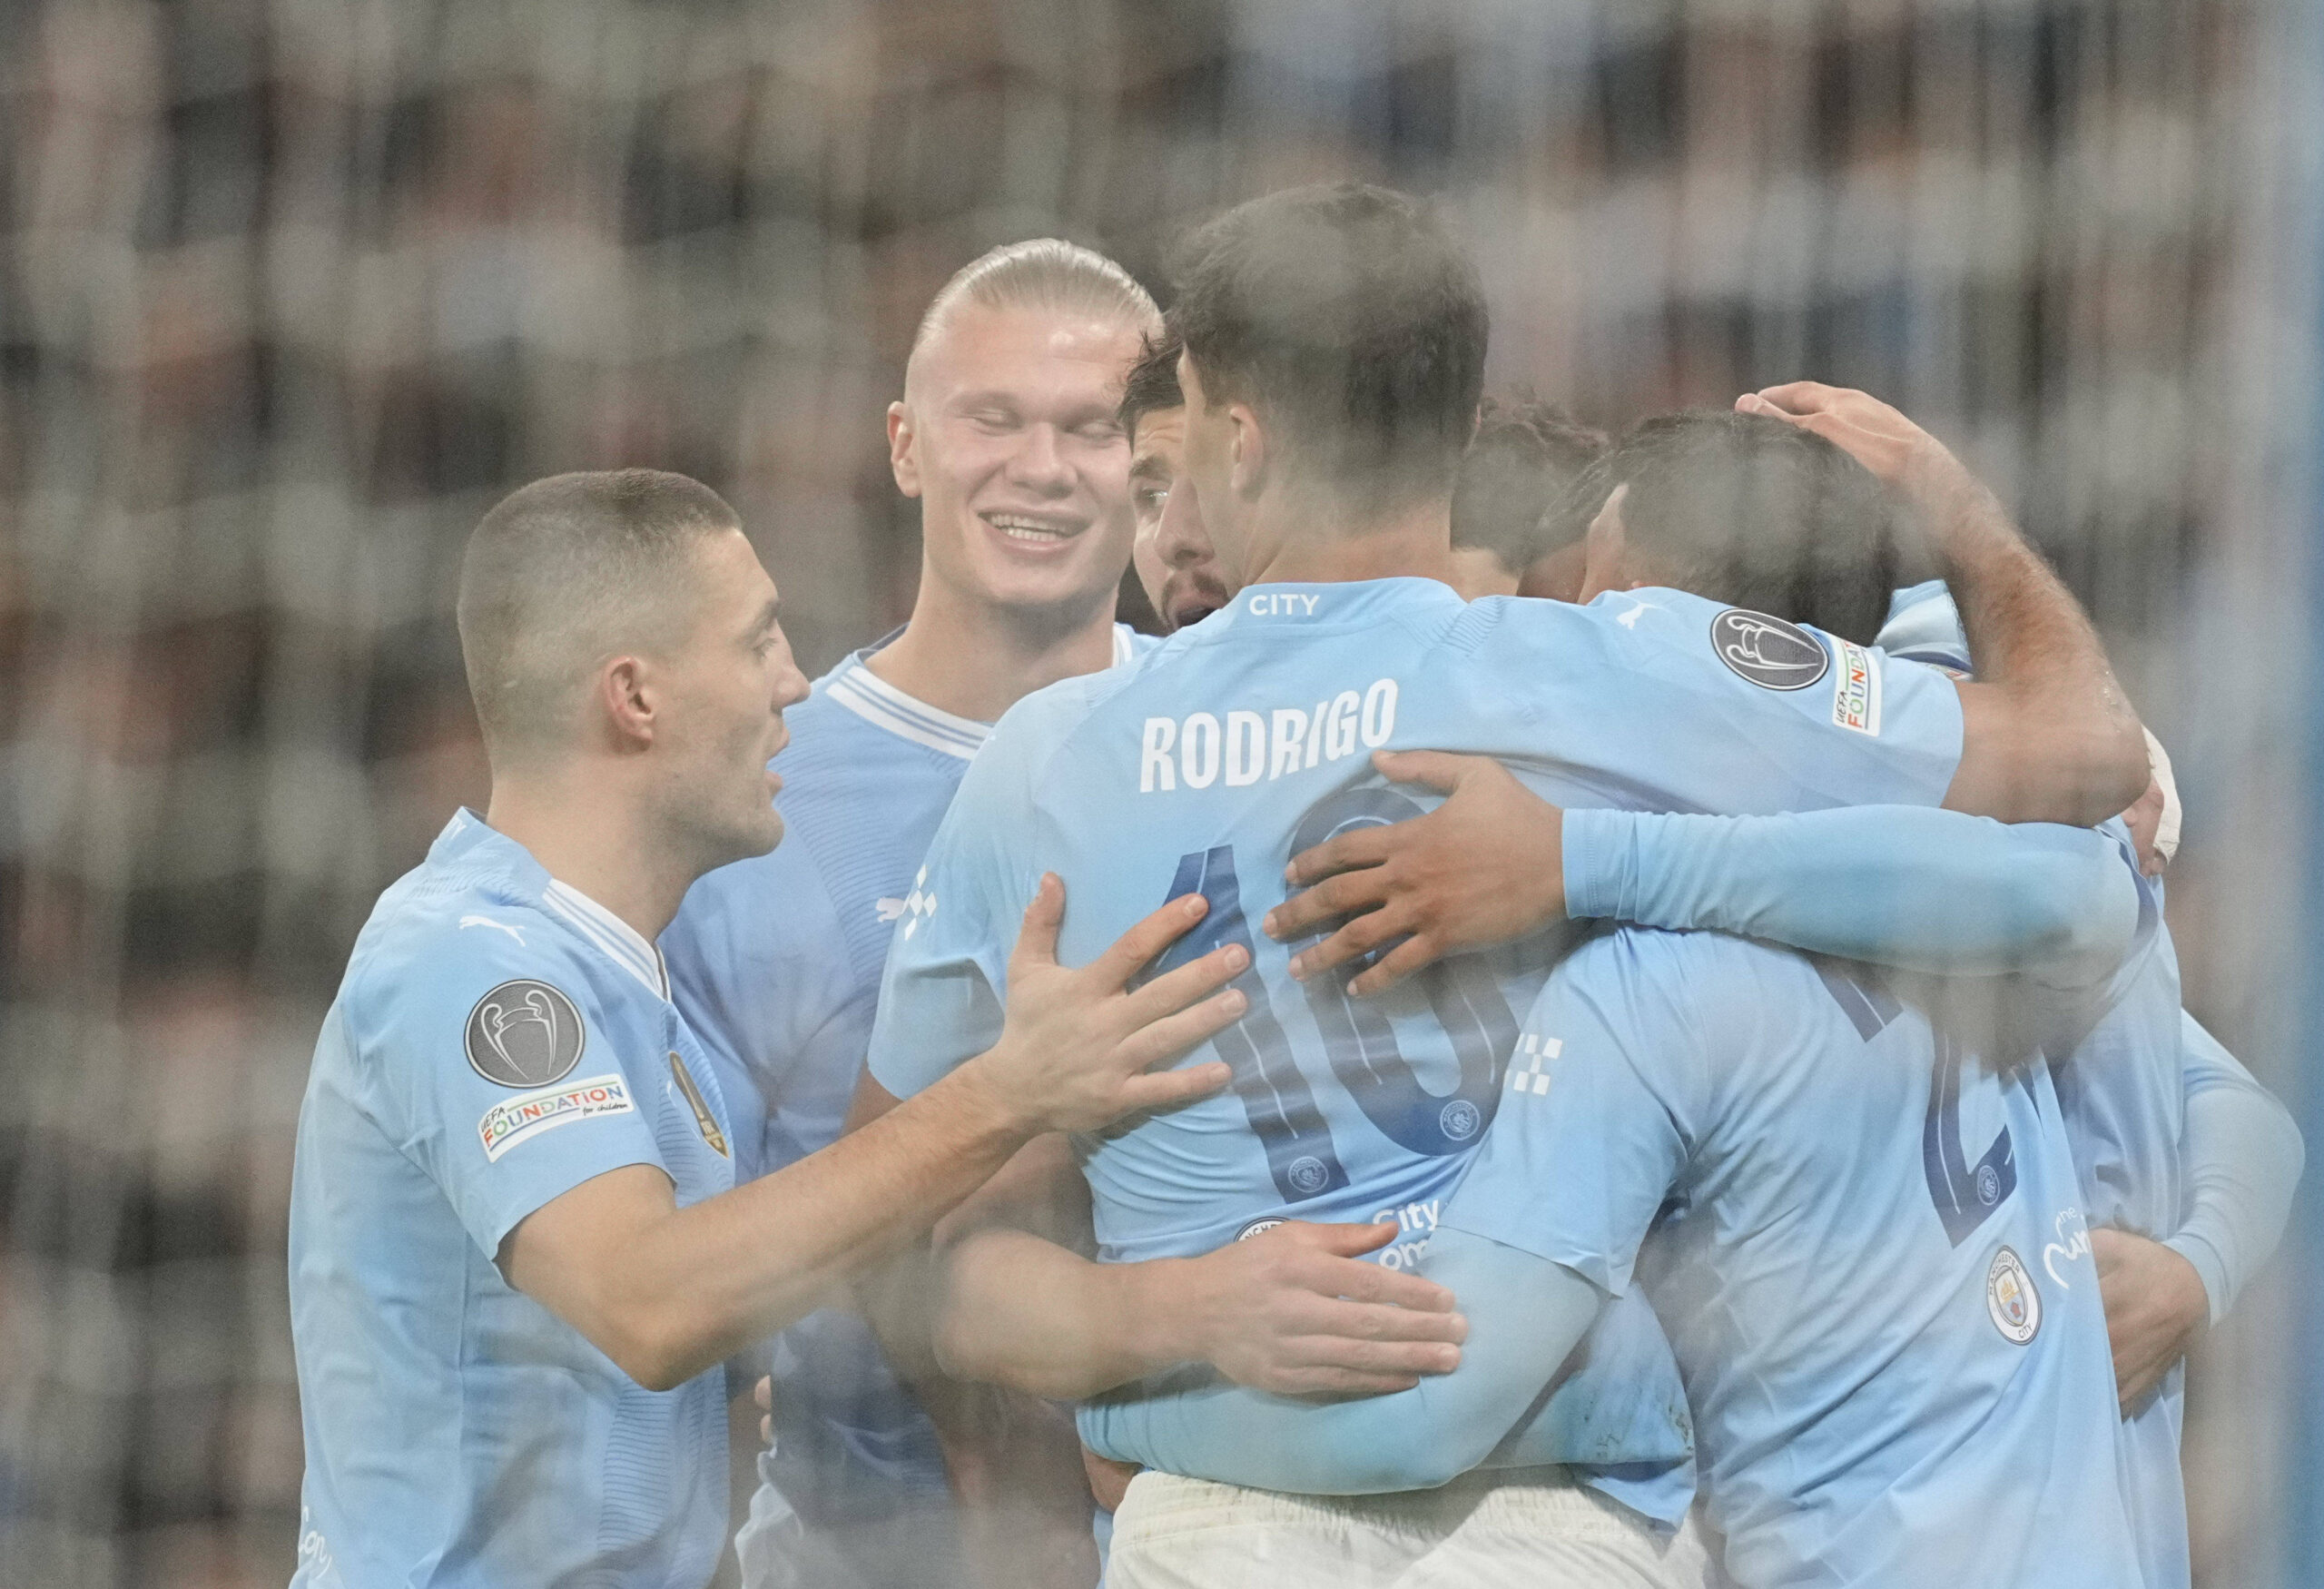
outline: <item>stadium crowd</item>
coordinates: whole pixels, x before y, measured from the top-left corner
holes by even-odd
[[[1935,438],[1872,395],[1804,380],[1598,434],[1526,396],[1485,400],[1485,299],[1474,264],[1424,207],[1381,187],[1289,188],[1210,219],[1177,251],[1167,316],[1119,264],[1050,239],[1003,246],[963,267],[926,307],[887,427],[895,487],[919,505],[923,561],[910,621],[808,684],[784,639],[778,587],[724,500],[687,477],[641,469],[547,478],[485,514],[461,566],[458,638],[493,781],[372,913],[325,1022],[299,1121],[289,1265],[307,1457],[296,1583],[1018,1584],[2184,1584],[2181,1358],[2276,1245],[2302,1159],[2290,1118],[2184,1011],[2162,898],[2180,816],[2167,755],[2141,727],[2084,614],[1985,488]],[[1126,565],[1167,633],[1156,640],[1116,621]]]

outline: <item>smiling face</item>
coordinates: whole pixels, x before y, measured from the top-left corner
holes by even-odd
[[[665,759],[660,785],[666,819],[709,865],[765,853],[780,841],[784,828],[772,801],[781,784],[767,765],[788,741],[783,711],[810,692],[776,617],[776,588],[739,528],[707,537],[694,553],[700,605],[690,632],[659,663],[666,719],[654,747]]]
[[[1187,426],[1184,408],[1152,410],[1137,419],[1128,478],[1137,532],[1135,562],[1152,607],[1171,631],[1187,627],[1225,606],[1230,597],[1191,489],[1177,489]]]
[[[1123,371],[1137,354],[1142,327],[1075,313],[966,304],[954,311],[912,358],[903,400],[889,410],[891,462],[900,489],[921,499],[924,556],[929,575],[973,600],[1078,622],[1110,601],[1130,549],[1133,528],[1127,478],[1128,449],[1115,414]]]

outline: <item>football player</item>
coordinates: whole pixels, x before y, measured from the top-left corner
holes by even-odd
[[[1983,496],[1947,476],[1926,482],[1939,545],[1967,588],[2008,586],[2011,600],[1971,610],[2005,664],[1975,686],[1676,594],[1588,608],[1496,599],[1464,607],[1450,587],[1450,490],[1477,404],[1484,314],[1468,262],[1407,200],[1344,185],[1275,195],[1230,212],[1197,236],[1178,306],[1187,426],[1184,470],[1236,596],[1222,612],[1103,680],[1068,682],[1019,704],[966,778],[928,861],[941,908],[891,954],[870,1063],[888,1095],[912,1093],[965,1055],[1004,979],[992,929],[1037,855],[1101,893],[1067,930],[1098,933],[1147,891],[1196,885],[1218,903],[1209,931],[1248,943],[1250,919],[1282,898],[1282,864],[1331,833],[1419,811],[1370,767],[1368,750],[1443,745],[1512,757],[1536,788],[1577,803],[1766,812],[1884,801],[2087,821],[2126,804],[2144,781],[2142,745],[2085,621]],[[1423,1232],[1499,1100],[1499,1066],[1550,962],[1550,945],[1463,959],[1391,1003],[1356,1002],[1339,977],[1296,984],[1283,953],[1264,943],[1246,985],[1254,1011],[1221,1044],[1237,1069],[1236,1096],[1079,1144],[1106,1258],[1197,1254],[1280,1220],[1393,1213]],[[1541,1485],[1546,1518],[1612,1517],[1640,1573],[1658,1574],[1684,1548],[1667,1535],[1692,1491],[1682,1402],[1655,1377],[1664,1349],[1649,1321],[1609,1333],[1591,1367],[1623,1367],[1544,1413],[1507,1461],[1562,1464],[1576,1484]],[[1565,1492],[1583,1486],[1623,1503],[1609,1514]],[[1227,1503],[1206,1520],[1230,1533],[1248,1520]],[[1876,721],[1856,701],[1866,686],[1882,692]]]
[[[1248,961],[1237,951],[1130,993],[1128,978],[1201,915],[1201,902],[1175,901],[1097,964],[1066,972],[1053,960],[1063,895],[1046,880],[1028,914],[1002,1037],[957,1075],[964,1083],[748,1186],[734,1186],[734,1121],[708,1055],[674,1004],[655,937],[704,872],[774,846],[783,833],[768,765],[805,689],[776,617],[776,591],[726,503],[683,476],[635,470],[556,477],[520,489],[487,515],[468,544],[457,607],[462,649],[493,777],[487,814],[457,813],[421,865],[386,891],[361,933],[320,1036],[298,1125],[289,1236],[290,1289],[306,1455],[296,1584],[317,1586],[589,1581],[638,1586],[707,1581],[728,1533],[724,1360],[913,1239],[1038,1134],[1190,1098],[1225,1082],[1223,1065],[1144,1075],[1240,1011],[1240,993],[1197,1000]]]

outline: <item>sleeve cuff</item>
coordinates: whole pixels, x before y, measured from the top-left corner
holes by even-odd
[[[2210,1240],[2193,1231],[2182,1231],[2164,1241],[2163,1245],[2187,1260],[2194,1268],[2204,1288],[2209,1303],[2210,1323],[2216,1327],[2225,1316],[2234,1301],[2224,1258]]]
[[[1636,814],[1612,809],[1568,808],[1563,812],[1561,843],[1563,879],[1567,915],[1574,919],[1621,917]]]

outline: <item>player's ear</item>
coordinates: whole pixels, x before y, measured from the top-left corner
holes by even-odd
[[[886,423],[892,474],[900,491],[907,498],[918,498],[921,493],[921,477],[916,453],[917,432],[912,414],[904,400],[896,400],[888,405]]]
[[[1230,485],[1237,494],[1246,498],[1257,496],[1265,488],[1270,459],[1266,436],[1251,407],[1239,402],[1229,405],[1226,417],[1232,430],[1229,442]]]
[[[596,675],[594,695],[596,706],[615,749],[632,752],[642,751],[653,745],[657,727],[658,690],[645,661],[633,655],[620,655],[603,664]]]
[[[1580,590],[1574,599],[1587,603],[1603,591],[1630,588],[1634,583],[1625,572],[1628,557],[1627,538],[1621,510],[1628,489],[1627,481],[1615,486],[1588,528],[1583,539],[1584,563]]]

